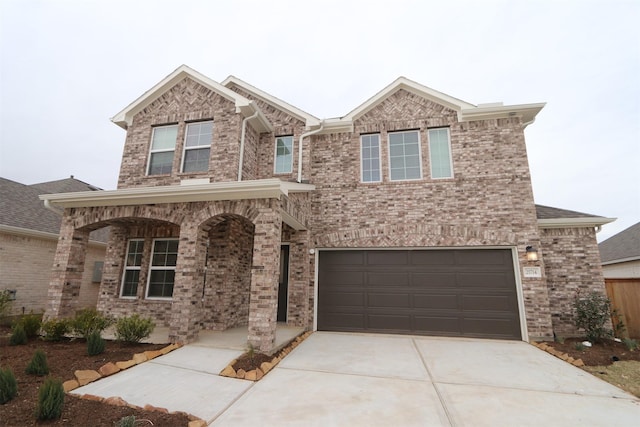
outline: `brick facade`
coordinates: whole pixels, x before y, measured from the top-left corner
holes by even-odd
[[[523,119],[517,115],[460,121],[459,112],[401,87],[354,119],[351,127],[320,133],[304,139],[302,178],[314,185],[316,190],[261,199],[158,203],[136,205],[79,207],[66,210],[49,293],[48,316],[66,315],[74,306],[89,231],[108,225],[112,226],[98,304],[100,310],[118,317],[136,312],[153,317],[159,323],[170,327],[172,341],[192,341],[201,328],[216,330],[247,325],[249,342],[266,352],[273,349],[276,328],[280,250],[282,242],[290,245],[287,323],[312,328],[314,323],[316,257],[310,248],[444,248],[501,247],[517,249],[516,271],[529,338],[549,338],[556,331],[572,331],[566,304],[576,287],[600,289],[601,274],[593,230],[539,230],[525,145]],[[267,100],[234,83],[227,87],[256,104],[274,130],[260,133],[247,121],[245,129],[243,163],[239,165],[243,123],[247,116],[222,94],[187,77],[166,90],[137,112],[128,126],[118,188],[173,186],[188,178],[206,178],[213,183],[235,183],[240,166],[243,181],[276,178],[290,182],[297,178],[299,137],[308,130],[304,121],[277,102]],[[163,301],[144,297],[153,238],[176,237],[179,243],[173,298]],[[422,178],[410,181],[390,181],[388,132],[417,129],[420,139]],[[208,171],[189,174],[180,173],[186,124],[205,119],[215,123]],[[178,132],[171,174],[146,176],[153,126],[178,123]],[[450,135],[453,178],[431,179],[428,128],[448,127]],[[382,181],[377,184],[360,182],[360,136],[365,133],[380,134]],[[134,237],[146,242],[136,298],[120,298],[127,242]],[[294,136],[293,173],[274,175],[275,136]],[[527,265],[525,246],[540,247],[540,260],[535,263],[545,272],[541,278],[525,278],[521,269]],[[288,216],[305,225],[298,230],[282,222]]]

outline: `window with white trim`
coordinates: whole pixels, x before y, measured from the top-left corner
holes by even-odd
[[[453,173],[451,151],[449,132],[449,128],[428,129],[429,150],[431,173],[431,177],[435,179],[446,178],[453,178]]]
[[[153,244],[147,289],[147,298],[171,298],[173,294],[173,290],[175,279],[175,273],[178,251],[178,239],[156,239]]]
[[[213,130],[213,121],[206,121],[204,122],[191,123],[187,125],[185,139],[182,172],[195,172],[208,171],[209,167],[209,161]]]
[[[274,171],[276,174],[291,173],[293,164],[293,136],[282,136],[276,137],[275,146],[275,152]]]
[[[123,274],[121,290],[120,296],[125,298],[136,297],[140,274],[140,272],[144,247],[144,239],[131,239],[128,243],[126,259],[125,260],[125,266]]]
[[[167,174],[171,174],[176,141],[178,132],[178,125],[171,125],[169,126],[162,126],[153,128],[151,147],[148,169],[148,175]]]
[[[394,132],[388,134],[389,146],[389,159],[390,177],[391,181],[400,180],[422,179],[420,140],[419,133],[416,129],[411,131]]]
[[[361,135],[361,182],[381,182],[381,167],[380,144],[380,134],[370,134],[366,135]]]

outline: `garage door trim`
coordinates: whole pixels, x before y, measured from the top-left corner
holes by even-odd
[[[466,246],[462,247],[395,247],[391,248],[387,247],[352,247],[346,248],[342,247],[330,248],[315,248],[314,287],[313,328],[314,332],[318,330],[318,324],[319,262],[320,252],[331,251],[373,251],[382,250],[386,251],[395,250],[401,251],[414,250],[427,250],[431,251],[448,250],[472,250],[495,249],[510,250],[513,264],[519,318],[522,341],[528,342],[529,338],[526,323],[521,275],[519,266],[517,248],[513,246],[485,246],[479,247],[475,246]]]

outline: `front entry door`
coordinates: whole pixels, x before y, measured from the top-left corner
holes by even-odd
[[[281,245],[280,264],[279,285],[278,292],[278,298],[277,321],[280,322],[286,322],[287,318],[288,294],[289,261],[289,245]]]

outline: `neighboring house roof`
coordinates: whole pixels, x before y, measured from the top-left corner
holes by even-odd
[[[343,121],[354,121],[379,104],[392,94],[402,89],[430,100],[438,104],[443,105],[457,112],[459,121],[480,120],[518,116],[522,117],[522,122],[527,125],[533,122],[536,116],[545,105],[545,103],[528,104],[504,106],[500,103],[485,104],[477,106],[455,98],[403,77],[400,77],[342,118]]]
[[[253,102],[185,65],[182,65],[137,99],[130,104],[111,119],[114,123],[126,130],[132,123],[133,117],[163,94],[169,90],[179,82],[188,77],[205,87],[234,103],[237,111],[242,113],[246,117],[250,117],[257,113],[256,117],[252,118],[251,122],[256,128],[259,131],[269,132],[273,130],[272,126],[266,117]]]
[[[599,244],[601,259],[603,264],[610,264],[622,262],[640,260],[640,221],[634,225],[605,240]]]
[[[39,198],[40,194],[62,193],[84,191],[95,191],[101,189],[71,177],[66,179],[29,185],[22,184],[5,178],[0,178],[0,229],[16,231],[23,230],[58,235],[60,230],[61,216],[46,208]],[[104,229],[92,233],[91,240],[106,242],[109,233]]]
[[[235,85],[250,93],[256,97],[273,106],[281,110],[286,112],[292,116],[304,121],[307,127],[311,127],[320,125],[320,119],[286,102],[263,91],[240,79],[232,75],[231,75],[221,83],[227,88],[231,85]]]
[[[536,212],[538,221],[538,225],[542,228],[586,227],[600,227],[605,224],[615,221],[615,218],[610,218],[574,211],[552,207],[541,205],[536,205]]]

